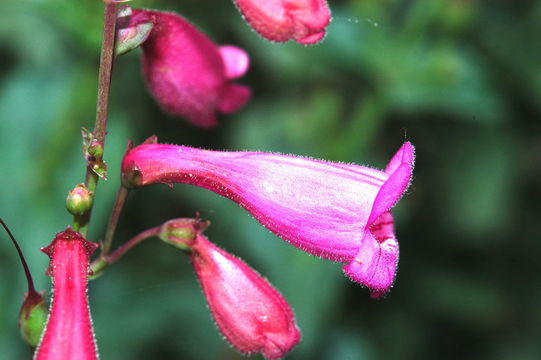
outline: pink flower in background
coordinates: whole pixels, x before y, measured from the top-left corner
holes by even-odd
[[[210,151],[174,145],[154,144],[144,144],[127,151],[122,164],[123,181],[128,186],[178,182],[191,184],[209,189],[236,202],[248,211],[260,222],[274,233],[300,249],[320,257],[348,263],[343,269],[350,278],[370,288],[374,297],[379,297],[390,289],[394,281],[398,257],[398,244],[394,233],[393,220],[390,210],[405,192],[411,179],[414,160],[414,147],[407,141],[393,157],[384,171],[351,164],[335,163],[286,155],[252,152],[228,152]]]
[[[89,242],[78,233],[68,227],[65,231],[58,233],[50,245],[41,250],[50,257],[50,263],[47,273],[52,276],[53,284],[53,296],[50,313],[43,336],[34,356],[34,360],[68,360],[72,359],[85,360],[93,360],[98,359],[87,296],[87,279],[89,268],[89,257],[99,244]]]
[[[279,292],[255,271],[239,259],[212,244],[204,235],[198,233],[194,242],[191,246],[192,251],[190,257],[213,317],[218,327],[229,343],[239,351],[245,354],[261,353],[266,359],[279,359],[286,355],[300,341],[300,333],[296,325],[293,313],[289,305]]]
[[[231,46],[218,47],[193,25],[176,13],[134,9],[128,27],[133,27],[151,21],[154,25],[147,40],[142,44],[143,54],[143,73],[150,90],[161,107],[168,113],[185,117],[194,125],[207,128],[217,125],[216,112],[226,114],[234,112],[244,106],[250,98],[251,92],[248,87],[236,84],[230,80],[240,77],[249,69],[249,58],[244,50]]]
[[[326,32],[325,28],[329,24],[331,15],[326,0],[233,0],[244,17],[257,33],[271,41],[282,42],[287,41],[292,39],[302,44],[313,44],[318,42],[324,37]]]

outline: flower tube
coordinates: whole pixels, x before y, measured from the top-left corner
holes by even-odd
[[[246,104],[252,94],[248,87],[232,83],[231,80],[240,77],[249,69],[249,58],[245,50],[232,46],[217,46],[206,36],[184,18],[174,13],[147,10],[133,9],[128,24],[124,26],[125,32],[142,24],[152,23],[153,27],[147,39],[142,43],[143,55],[142,59],[143,73],[151,93],[163,109],[168,113],[185,117],[193,124],[200,127],[209,128],[217,124],[215,112],[226,114],[235,112]]]
[[[302,44],[313,44],[318,42],[324,37],[326,32],[325,28],[329,24],[331,15],[326,0],[268,0],[264,1],[256,0],[234,0],[236,5],[243,16],[256,32],[265,38],[272,41],[281,42],[287,41],[292,39]]]
[[[414,147],[407,141],[393,157],[384,171],[351,164],[345,164],[278,154],[251,152],[229,152],[211,151],[173,145],[157,144],[143,144],[128,151],[123,160],[122,167],[123,182],[129,187],[157,183],[187,183],[209,189],[236,202],[274,233],[298,248],[320,257],[348,263],[344,268],[345,273],[352,279],[370,288],[374,297],[380,297],[391,288],[394,280],[398,258],[398,243],[394,233],[391,209],[407,189],[411,179],[414,160]]]
[[[34,355],[34,360],[94,360],[98,359],[87,296],[87,279],[89,268],[89,257],[99,244],[89,242],[69,227],[65,231],[58,233],[49,246],[40,249],[50,257],[50,264],[46,274],[52,276],[53,284],[53,295],[49,317],[40,343]]]

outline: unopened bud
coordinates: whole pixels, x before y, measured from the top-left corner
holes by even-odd
[[[33,291],[32,291],[25,294],[25,298],[20,310],[19,319],[19,324],[22,336],[26,343],[35,348],[38,344],[45,326],[48,314],[48,307],[46,306],[43,294]]]
[[[247,355],[255,353],[261,353],[265,359],[281,359],[296,346],[300,339],[300,333],[297,327],[292,309],[280,293],[264,278],[240,259],[219,248],[209,241],[204,235],[198,234],[189,255],[207,301],[210,310],[217,326],[229,343],[240,352]]]
[[[208,221],[202,221],[198,219],[184,218],[180,218],[171,220],[163,224],[159,235],[160,239],[167,243],[184,251],[191,252],[191,247],[194,243],[198,232],[202,231],[208,227],[209,223]]]
[[[104,150],[103,145],[99,142],[95,140],[94,140],[89,143],[88,150],[87,149],[88,154],[96,159],[100,159],[100,161],[103,157]]]
[[[72,190],[69,193],[66,200],[66,207],[68,211],[73,215],[82,215],[86,213],[91,207],[93,202],[93,197],[91,192],[87,188],[84,184],[79,184]]]

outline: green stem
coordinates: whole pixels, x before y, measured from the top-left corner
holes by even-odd
[[[112,71],[114,56],[114,47],[115,43],[117,10],[116,3],[105,0],[103,36],[102,40],[99,70],[98,90],[96,116],[93,134],[95,140],[104,147],[108,112],[108,104]],[[87,236],[92,207],[85,215],[74,217],[74,228],[80,232],[83,236]],[[89,191],[95,194],[99,177],[88,164],[86,172],[85,184]]]

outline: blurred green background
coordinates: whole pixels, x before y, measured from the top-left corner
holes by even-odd
[[[377,301],[341,274],[341,265],[309,256],[275,237],[232,202],[211,192],[186,185],[149,187],[130,193],[115,245],[145,229],[176,217],[192,217],[196,211],[213,222],[206,235],[225,249],[240,256],[270,279],[294,307],[304,339],[288,358],[341,360],[386,359],[470,359],[521,360],[541,358],[540,218],[541,184],[541,5],[540,1],[396,0],[331,0],[333,19],[324,42],[308,48],[295,43],[273,44],[259,38],[243,21],[230,0],[135,0],[130,5],[179,11],[220,44],[236,44],[251,53],[251,70],[240,82],[251,86],[255,97],[244,110],[222,119],[218,128],[207,132],[163,114],[144,88],[137,51],[119,58],[115,64],[106,152],[111,178],[99,185],[90,237],[93,241],[101,239],[118,183],[118,166],[128,138],[138,142],[155,133],[161,141],[215,149],[276,151],[383,167],[402,142],[410,139],[418,149],[413,185],[394,211],[402,253],[396,285],[387,298]],[[45,245],[72,220],[63,207],[68,190],[83,180],[84,168],[79,132],[80,126],[93,127],[103,6],[99,0],[73,1],[20,0],[0,2],[0,216],[8,222],[26,254],[39,289],[50,289],[50,279],[43,274],[49,259],[36,249]],[[91,284],[89,293],[98,344],[103,359],[243,359],[224,342],[214,327],[191,267],[183,254],[154,240],[148,240]],[[2,359],[29,359],[32,353],[22,342],[15,322],[26,284],[15,252],[4,233],[0,245],[0,350]]]

